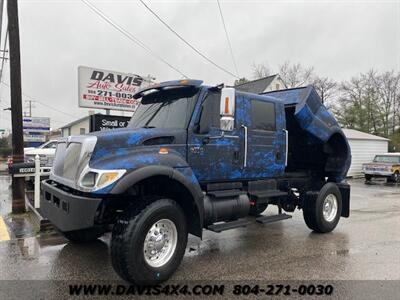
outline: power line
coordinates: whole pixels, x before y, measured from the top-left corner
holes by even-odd
[[[219,11],[223,25],[226,37],[230,51],[232,59],[235,69],[237,75],[239,76],[239,74],[236,62],[234,56],[232,47],[229,36],[227,30],[224,18],[220,4],[219,0],[216,0],[218,5]]]
[[[52,110],[56,111],[65,115],[71,117],[75,119],[77,117],[73,115],[65,112],[61,110],[60,110],[38,100],[33,97],[26,94],[27,93],[23,93],[21,94],[28,98],[34,100],[38,103]],[[0,82],[8,87],[10,87],[10,85],[3,81]]]
[[[6,47],[8,36],[8,24],[7,27],[5,38],[4,45],[2,53],[2,60],[0,74],[0,80],[2,79],[4,64],[4,63],[6,59],[5,57],[6,53]]]
[[[5,36],[4,45],[2,53],[2,60],[0,74],[0,81],[2,80],[4,65],[5,60],[6,60],[5,56],[6,52],[6,48],[8,36],[8,22],[7,25],[6,34]]]
[[[131,33],[118,24],[113,20],[109,17],[102,11],[93,4],[86,0],[81,0],[81,1],[110,25],[125,36],[134,43],[140,47],[145,50],[151,55],[159,60],[168,66],[172,69],[180,74],[185,78],[189,78],[184,73],[172,65],[153,51],[145,44],[136,37]]]
[[[187,41],[169,25],[148,6],[146,4],[143,0],[139,0],[145,7],[147,9],[165,26],[173,33],[183,42],[199,55],[217,68],[232,76],[236,78],[240,78],[239,77],[221,66],[216,63],[209,58]]]

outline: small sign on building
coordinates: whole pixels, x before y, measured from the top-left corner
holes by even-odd
[[[79,97],[79,106],[81,107],[127,111],[135,111],[139,103],[139,100],[133,98],[133,96],[146,82],[144,78],[138,75],[118,72],[94,68],[79,66],[78,71]]]
[[[127,126],[130,119],[130,117],[120,116],[106,115],[96,114],[90,116],[90,132],[97,131],[109,130],[112,129],[123,128]]]

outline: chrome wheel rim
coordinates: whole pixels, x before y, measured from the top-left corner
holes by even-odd
[[[171,220],[167,219],[161,219],[152,225],[147,234],[144,241],[144,245],[143,250],[146,263],[152,267],[161,267],[168,263],[172,257],[175,251],[177,244],[177,230],[175,224]]]
[[[323,215],[324,219],[328,222],[332,222],[335,218],[337,214],[338,208],[337,199],[335,195],[333,194],[328,194],[324,200],[323,205]]]

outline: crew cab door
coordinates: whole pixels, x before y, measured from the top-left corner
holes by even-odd
[[[194,126],[189,128],[188,137],[188,161],[194,173],[199,181],[223,181],[240,179],[241,175],[241,164],[243,157],[241,150],[243,143],[243,137],[240,136],[240,128],[235,124],[235,130],[225,133],[220,129],[220,101],[221,93],[217,91],[208,90],[200,107],[194,121]]]
[[[283,106],[276,102],[263,99],[245,97],[243,101],[246,102],[245,108],[248,110],[245,113],[249,116],[243,125],[247,128],[247,153],[246,166],[243,173],[243,178],[255,179],[262,178],[277,177],[283,175],[285,167],[286,151],[286,140],[284,126],[284,117]]]

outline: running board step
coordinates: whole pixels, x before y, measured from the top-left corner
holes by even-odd
[[[250,221],[245,219],[239,219],[234,221],[221,223],[215,224],[213,224],[207,227],[208,230],[219,233],[220,232],[224,231],[241,227],[244,227],[253,222]]]
[[[292,218],[292,216],[284,213],[280,214],[271,216],[264,216],[258,217],[256,218],[256,222],[264,224],[270,223],[287,219]]]

